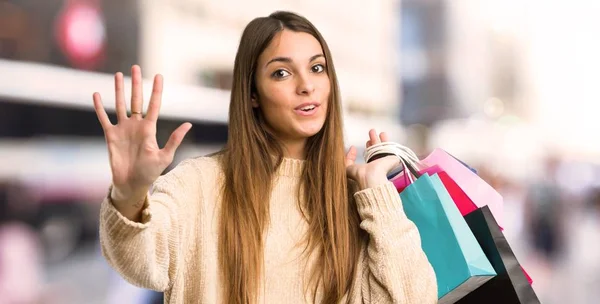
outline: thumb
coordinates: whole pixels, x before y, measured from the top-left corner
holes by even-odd
[[[346,167],[353,165],[355,163],[356,159],[357,150],[356,149],[354,146],[351,146],[347,152],[345,161]]]
[[[184,137],[191,128],[192,127],[191,123],[184,123],[175,130],[170,136],[163,150],[164,153],[169,156],[172,157],[174,156],[176,150],[179,146],[183,140]]]

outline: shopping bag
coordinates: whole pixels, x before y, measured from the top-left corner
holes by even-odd
[[[476,169],[471,167],[467,164],[461,160],[452,155],[447,152],[445,152],[449,154],[448,155],[452,156],[454,159],[458,161],[463,165],[473,172],[473,173],[478,174],[477,170]]]
[[[463,304],[478,303],[527,304],[540,303],[540,302],[506,239],[500,230],[488,206],[485,206],[465,216],[465,219],[481,247],[491,263],[497,275],[477,289],[457,302]]]
[[[479,209],[462,190],[454,181],[445,171],[440,171],[442,172],[437,173],[444,186],[450,195],[455,204],[458,208],[461,214],[461,215],[465,216]],[[532,279],[523,267],[522,270],[530,285],[534,282]],[[429,171],[439,171],[435,168]],[[502,229],[501,227],[498,228]]]
[[[447,172],[443,171],[437,164],[433,166],[420,171],[420,174],[426,174],[437,173],[462,215],[464,216],[480,208],[473,202],[453,179],[449,176]],[[399,191],[401,191],[406,184],[406,181],[404,175],[393,181]],[[448,154],[463,165],[476,174],[478,172],[452,155]],[[530,285],[533,284],[533,280],[523,267],[522,270]],[[503,231],[503,226],[499,228]]]
[[[495,272],[492,266],[465,220],[460,213],[437,174],[430,175],[423,175],[404,189],[400,194],[406,215],[416,226],[420,234],[422,247],[435,272],[438,285],[438,295],[439,303],[453,303],[476,289],[495,276]]]
[[[422,174],[432,175],[428,173],[437,174],[446,189],[455,203],[459,210],[462,216],[464,216],[478,209],[477,205],[473,203],[457,184],[446,172],[441,170],[438,166],[435,166],[422,171],[421,170]],[[399,191],[403,190],[402,186],[396,186]],[[395,185],[398,183],[394,183]]]
[[[438,173],[440,179],[448,191],[451,197],[455,203],[462,215],[465,216],[479,209],[469,198],[462,190],[449,176],[446,172],[443,171]],[[527,279],[528,283],[532,285],[533,281],[527,272],[522,267],[522,271]],[[498,228],[502,230],[502,228],[498,226]]]
[[[431,175],[445,171],[447,174],[456,184],[470,199],[474,204],[471,211],[484,206],[489,206],[491,211],[500,227],[503,228],[503,198],[497,191],[466,166],[448,153],[441,149],[436,149],[428,156],[419,162],[419,175],[427,174]],[[391,180],[399,191],[407,187],[407,179],[403,174],[399,174]]]

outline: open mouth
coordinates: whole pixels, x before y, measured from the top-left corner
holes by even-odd
[[[299,109],[302,111],[305,112],[309,112],[315,109],[316,107],[316,105],[309,105],[311,106],[307,106]]]
[[[307,116],[313,115],[313,114],[317,112],[319,105],[317,104],[305,104],[307,105],[303,105],[295,109],[295,111],[298,115]]]

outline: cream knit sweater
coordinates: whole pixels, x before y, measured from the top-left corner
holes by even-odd
[[[186,160],[155,182],[152,192],[147,198],[140,223],[130,221],[118,212],[107,197],[102,204],[100,215],[100,237],[102,252],[110,265],[132,284],[146,288],[165,292],[165,303],[222,303],[220,291],[222,283],[219,275],[217,249],[220,194],[217,187],[223,180],[223,174],[216,157],[200,157]],[[352,303],[437,303],[437,289],[435,275],[421,247],[419,234],[415,226],[405,215],[400,198],[392,183],[356,192],[354,196],[362,220],[361,226],[369,235],[369,241],[362,244],[355,280],[355,291],[347,296]],[[270,225],[267,232],[264,253],[264,276],[261,283],[260,303],[306,303],[303,281],[305,264],[299,257],[304,246],[296,246],[307,230],[307,225],[298,208],[296,197],[304,161],[285,158],[274,181],[270,207]]]

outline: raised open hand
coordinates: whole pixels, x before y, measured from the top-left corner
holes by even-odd
[[[116,111],[118,122],[113,126],[103,106],[100,94],[94,92],[93,97],[95,110],[104,132],[106,141],[108,147],[113,186],[124,198],[133,197],[145,193],[154,182],[173,160],[176,150],[191,127],[191,123],[184,123],[173,132],[164,148],[159,148],[156,137],[156,126],[161,103],[163,84],[163,79],[161,75],[155,75],[152,92],[146,116],[143,116],[142,76],[140,66],[132,66],[131,116],[128,118],[125,100],[123,74],[118,72],[115,77]]]

